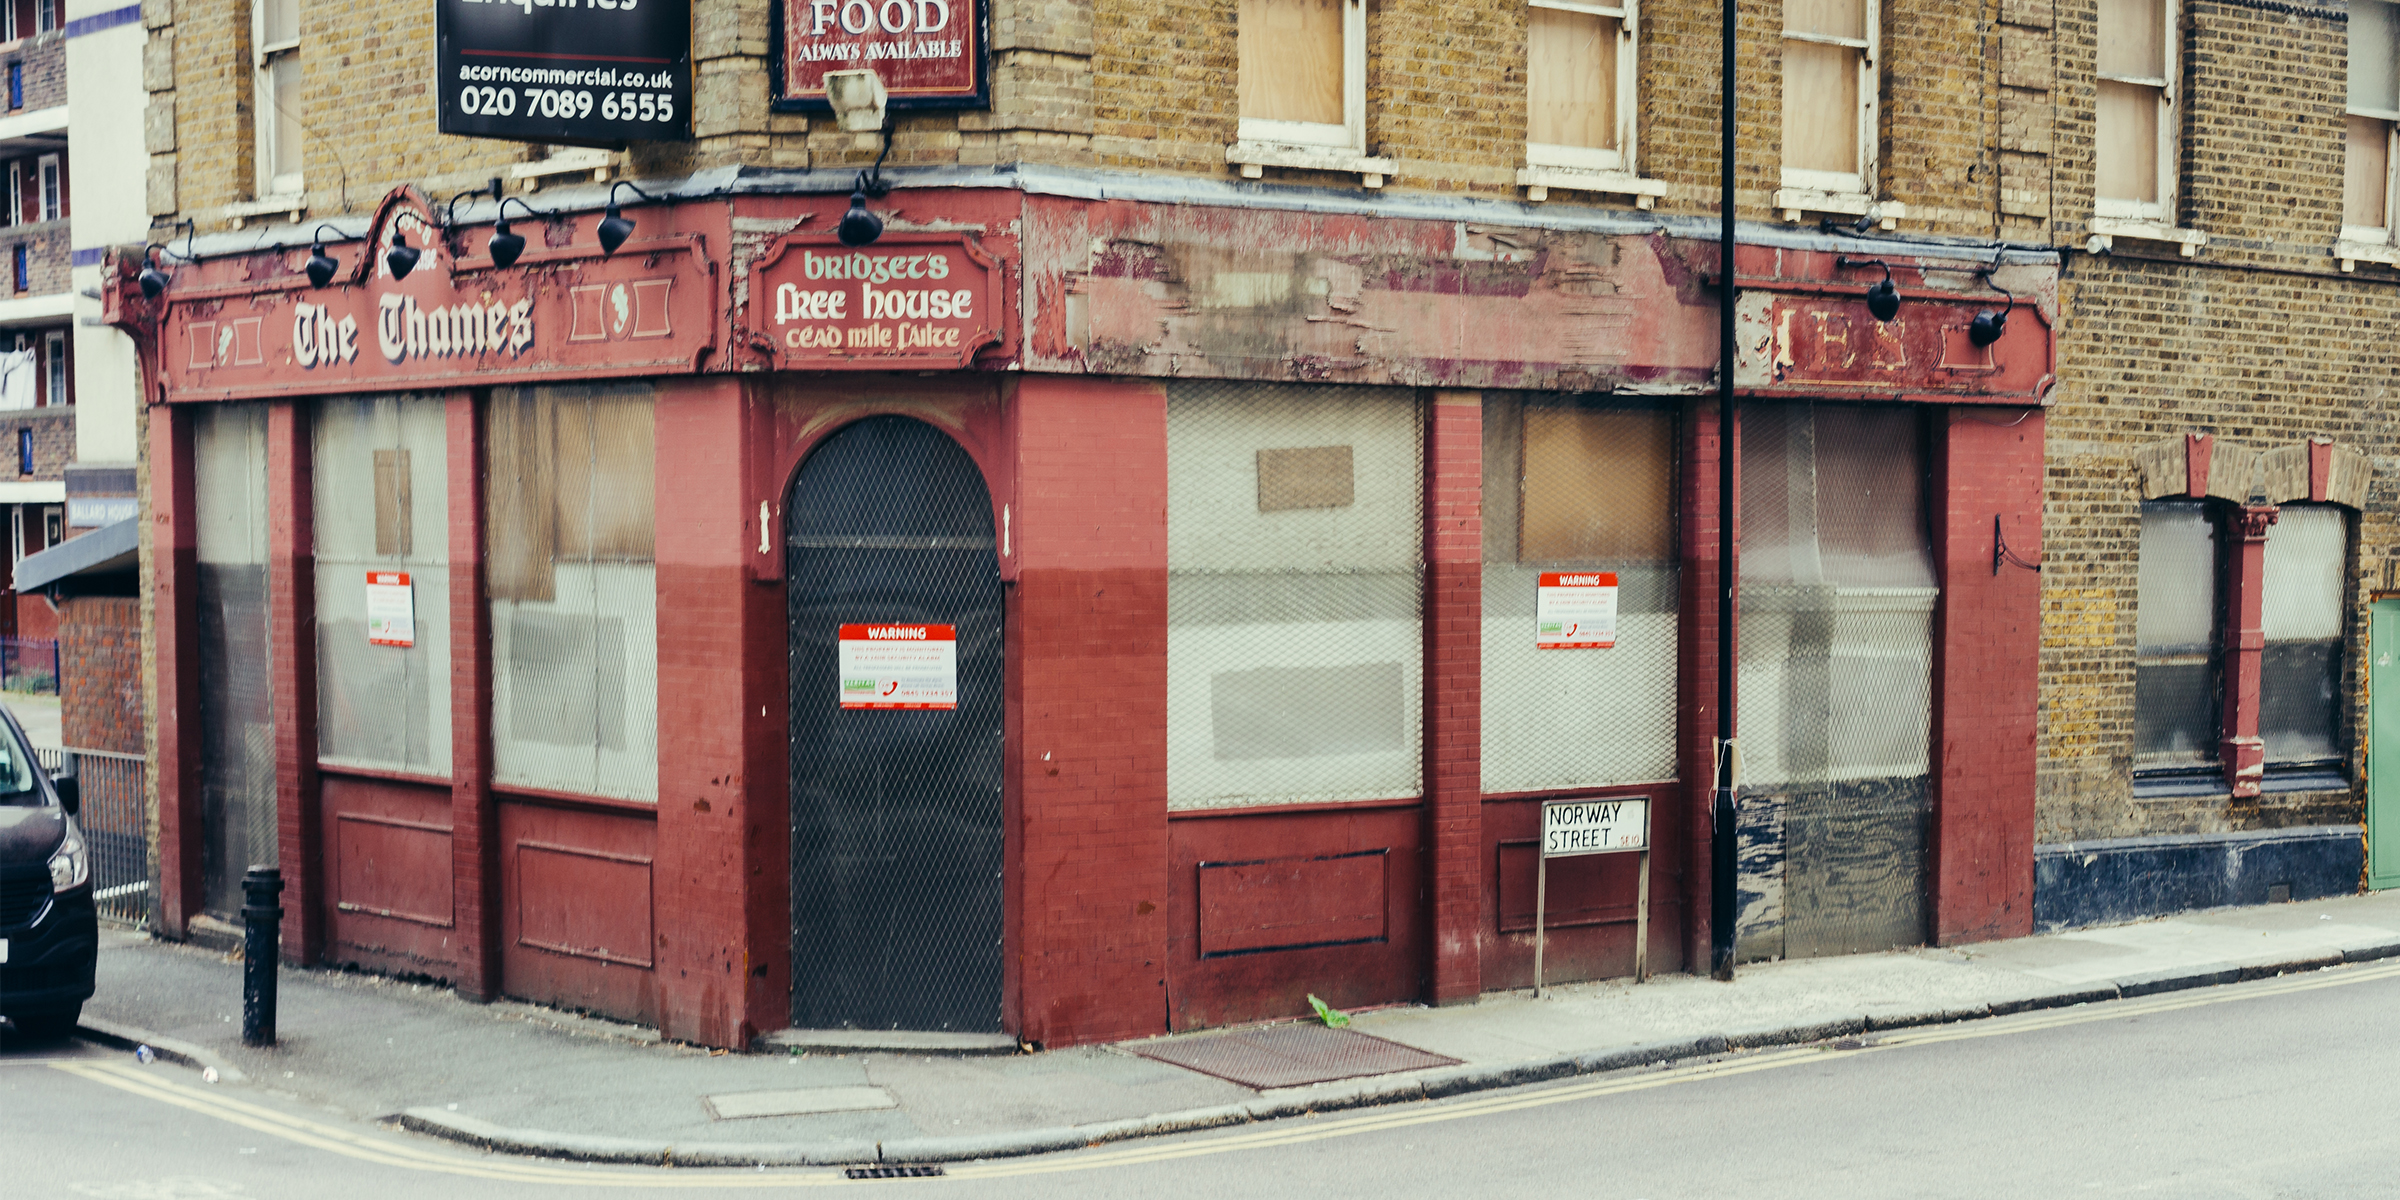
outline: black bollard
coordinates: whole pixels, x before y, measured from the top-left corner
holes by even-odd
[[[245,903],[242,911],[245,924],[242,1037],[245,1046],[267,1046],[276,1043],[276,1017],[277,961],[279,954],[279,922],[283,912],[278,901],[284,885],[276,866],[252,866],[242,880]]]

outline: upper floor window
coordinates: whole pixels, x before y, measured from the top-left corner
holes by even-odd
[[[1364,152],[1365,19],[1363,0],[1241,0],[1237,16],[1239,137],[1244,142],[1323,146]]]
[[[1527,160],[1530,164],[1629,173],[1634,169],[1637,56],[1636,0],[1616,4],[1561,0],[1532,0],[1528,9],[1527,90]]]
[[[45,335],[43,350],[45,394],[42,402],[48,406],[66,405],[72,402],[67,341],[65,332],[53,331]]]
[[[8,106],[12,110],[21,109],[24,105],[23,66],[22,62],[10,62],[7,71]]]
[[[2100,0],[2098,15],[2098,64],[2095,163],[2096,168],[2095,215],[2170,223],[2174,200],[2176,117],[2176,49],[2174,0]]]
[[[300,42],[298,0],[252,0],[255,103],[254,121],[257,144],[257,191],[262,196],[291,196],[303,192],[302,159],[303,127],[301,119],[302,79],[298,53]]]
[[[2381,0],[2358,0],[2349,7],[2347,126],[2342,239],[2385,244],[2391,240],[2395,132],[2400,123],[2400,12]]]
[[[13,226],[24,220],[23,172],[22,163],[11,161],[8,166],[8,192],[7,211],[0,224]]]
[[[56,31],[59,27],[59,9],[58,0],[36,0],[36,33],[48,33]]]
[[[62,181],[61,161],[58,155],[44,155],[38,161],[39,191],[38,219],[44,221],[54,220],[63,216],[64,191]]]
[[[1871,193],[1877,132],[1878,0],[1787,0],[1784,9],[1782,127],[1782,186],[1839,194],[1861,195]]]

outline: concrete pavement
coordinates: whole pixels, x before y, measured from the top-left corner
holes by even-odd
[[[283,972],[280,1046],[260,1051],[239,1046],[239,964],[212,952],[113,933],[102,950],[99,993],[87,1008],[95,1038],[149,1040],[199,1064],[230,1068],[222,1087],[264,1089],[367,1120],[391,1118],[423,1133],[498,1150],[600,1161],[730,1165],[950,1161],[1042,1152],[1139,1136],[1446,1095],[1655,1062],[2217,984],[2400,955],[2400,892],[2207,913],[1955,949],[1931,949],[1746,966],[1732,985],[1685,976],[1556,987],[1538,999],[1515,992],[1452,1008],[1399,1007],[1355,1014],[1355,1029],[1462,1060],[1458,1066],[1259,1092],[1104,1046],[978,1058],[899,1053],[726,1054],[659,1040],[653,1032],[522,1004],[469,1005],[444,988],[345,972]]]

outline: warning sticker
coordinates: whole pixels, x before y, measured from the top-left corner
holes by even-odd
[[[372,644],[406,647],[414,645],[413,591],[410,574],[394,572],[368,572],[366,580],[366,614],[369,639]]]
[[[1546,572],[1539,576],[1537,595],[1537,649],[1606,648],[1615,646],[1618,579],[1615,573],[1568,573]]]
[[[840,707],[844,709],[956,709],[956,631],[952,625],[894,625],[846,624],[840,627],[838,674]]]

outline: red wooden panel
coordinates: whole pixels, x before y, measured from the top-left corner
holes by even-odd
[[[1549,866],[1546,925],[1549,929],[1635,919],[1638,854],[1583,855],[1555,860]],[[1511,838],[1497,846],[1500,896],[1499,929],[1503,933],[1528,932],[1534,929],[1537,892],[1537,841]]]
[[[521,840],[514,845],[518,887],[519,944],[551,952],[646,968],[652,966],[652,867],[649,859]]]
[[[1290,949],[1380,941],[1385,935],[1386,849],[1331,856],[1198,865],[1200,955],[1206,957],[1251,951]]]
[[[336,908],[344,913],[357,912],[445,928],[453,924],[450,830],[447,826],[357,813],[341,813],[336,818],[339,872],[336,878]]]

